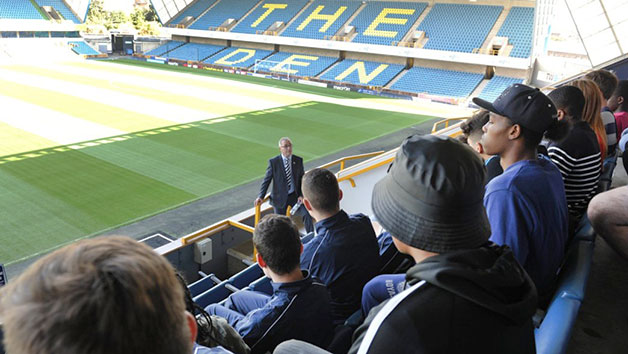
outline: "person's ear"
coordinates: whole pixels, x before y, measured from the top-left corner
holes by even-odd
[[[566,117],[565,111],[561,109],[558,109],[557,112],[557,117],[558,121],[560,121],[564,118]]]
[[[624,101],[624,97],[623,96],[619,96],[618,95],[617,100],[618,105],[622,105]]]
[[[312,211],[312,206],[308,199],[304,197],[303,198],[303,204],[306,208],[308,211]]]
[[[266,268],[267,266],[267,265],[262,257],[259,252],[256,254],[256,258],[257,262],[261,268]]]
[[[476,142],[478,143],[475,143],[475,149],[479,154],[483,154],[484,152],[483,146],[480,142]]]
[[[304,253],[303,252],[303,250],[304,248],[302,243],[300,249],[300,254]]]
[[[339,201],[341,201],[343,197],[343,192],[339,187]]]
[[[198,331],[197,323],[195,318],[192,314],[187,311],[185,312],[187,324],[190,332],[190,340],[193,344],[195,342],[197,337]]]
[[[509,128],[508,132],[508,136],[509,140],[514,140],[520,137],[522,132],[521,130],[521,126],[518,124],[514,124]]]

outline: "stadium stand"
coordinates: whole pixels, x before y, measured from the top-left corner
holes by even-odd
[[[257,3],[256,1],[246,0],[230,0],[226,1],[220,1],[189,27],[190,29],[205,30],[214,27],[218,27],[224,23],[227,19],[234,19],[238,21]]]
[[[314,3],[305,10],[281,35],[288,37],[294,37],[316,39],[323,39],[327,36],[332,36],[338,32],[341,27],[359,7],[361,3],[356,1],[321,0]]]
[[[0,1],[0,19],[44,19],[38,10],[34,7],[30,1],[1,0]]]
[[[492,102],[508,87],[513,84],[518,83],[522,83],[523,79],[501,76],[494,76],[488,83],[482,91],[478,97],[486,100]]]
[[[249,33],[254,34],[260,31],[265,31],[278,20],[286,23],[291,19],[307,4],[307,0],[283,0],[279,1],[273,0],[264,0],[255,10],[233,28],[231,32]]]
[[[39,6],[50,6],[57,10],[61,15],[64,19],[72,21],[77,24],[82,23],[76,16],[66,5],[63,0],[35,0]]]
[[[78,54],[85,55],[96,55],[101,54],[101,53],[97,51],[90,46],[84,41],[71,41],[69,42],[68,42],[74,52]]]
[[[273,51],[267,50],[256,49],[233,47],[231,47],[205,60],[204,63],[226,66],[235,67],[247,68],[255,64],[255,61],[259,59],[263,59],[270,55]]]
[[[397,75],[400,71],[404,69],[404,65],[392,64],[388,64],[376,62],[355,60],[344,60],[336,65],[320,77],[322,79],[334,81],[346,82],[359,85],[380,86],[384,86]]]
[[[337,58],[325,56],[321,56],[284,52],[278,52],[267,58],[268,61],[282,62],[270,70],[275,71],[288,71],[282,64],[290,63],[290,74],[307,77],[315,77],[335,62]]]
[[[428,49],[462,52],[467,52],[471,53],[475,48],[480,48],[503,9],[503,6],[472,5],[464,4],[445,4],[441,3],[435,5],[418,27],[417,30],[424,31],[428,40],[423,48]]]
[[[355,27],[358,34],[353,38],[353,42],[387,45],[391,45],[394,41],[400,41],[410,29],[427,6],[427,3],[393,2],[384,1],[386,2],[369,2],[351,23]]]
[[[162,56],[163,55],[185,44],[185,42],[177,41],[169,41],[164,44],[146,53],[146,55]]]
[[[513,7],[510,11],[499,31],[497,36],[505,37],[509,37],[509,44],[513,44],[513,48],[510,54],[511,57],[525,58],[529,57],[532,45],[532,41],[534,21],[534,8],[530,7]]]
[[[471,93],[483,78],[483,74],[421,67],[413,67],[396,82],[391,87],[392,89],[413,92],[454,97],[466,97]]]
[[[177,24],[181,22],[185,17],[190,16],[194,17],[196,19],[206,10],[218,0],[199,0],[186,9],[171,21],[171,24]]]
[[[224,48],[223,46],[195,43],[187,43],[172,50],[168,53],[168,57],[176,59],[194,61],[202,61],[207,58],[215,54]]]

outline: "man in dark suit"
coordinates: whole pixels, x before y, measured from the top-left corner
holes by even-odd
[[[269,159],[266,173],[261,186],[259,194],[255,202],[256,206],[262,203],[271,182],[272,181],[272,190],[270,196],[270,202],[273,207],[276,214],[285,215],[288,205],[294,206],[297,201],[302,202],[301,182],[304,172],[303,161],[301,157],[292,154],[292,141],[287,137],[282,137],[279,141],[279,155]],[[308,233],[313,231],[313,225],[311,217],[305,208],[301,207],[295,212],[302,216],[305,228]]]

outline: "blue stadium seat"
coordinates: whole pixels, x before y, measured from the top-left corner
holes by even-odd
[[[72,46],[72,49],[75,53],[85,55],[96,55],[101,54],[101,53],[97,51],[90,46],[84,41],[69,41],[71,42],[67,42]]]
[[[383,1],[379,2],[369,2],[350,24],[355,27],[358,34],[354,37],[353,42],[387,45],[391,45],[394,41],[400,41],[410,29],[427,6],[427,3],[413,2]],[[400,21],[404,23],[393,23]]]
[[[34,7],[30,1],[2,0],[0,0],[0,19],[37,19],[41,20],[44,19],[38,10]]]
[[[233,47],[230,47],[212,56],[204,61],[204,63],[226,66],[235,67],[247,68],[255,64],[255,61],[259,59],[263,59],[269,56],[273,52],[268,50]]]
[[[256,9],[240,22],[232,29],[232,32],[249,33],[254,34],[258,31],[265,31],[273,24],[278,21],[282,21],[287,24],[306,4],[308,0],[264,0]]]
[[[170,22],[172,24],[177,24],[181,22],[185,17],[190,16],[194,17],[196,19],[206,10],[218,0],[199,0],[194,3],[189,7],[183,11]]]
[[[594,250],[594,242],[588,241],[579,241],[577,240],[572,243],[567,252],[565,258],[564,263],[559,274],[558,286],[556,292],[556,297],[568,297],[582,301],[584,298],[586,286],[591,268],[592,259]]]
[[[404,69],[404,65],[380,63],[376,62],[356,60],[351,60],[347,59],[337,64],[331,69],[321,76],[322,79],[334,81],[346,82],[359,85],[380,86],[384,86],[402,70]],[[348,69],[351,69],[350,74],[346,75]]]
[[[280,36],[316,39],[323,39],[327,36],[332,36],[338,32],[341,27],[360,6],[360,2],[356,1],[322,0],[312,3]]]
[[[226,280],[214,286],[210,289],[192,298],[200,306],[204,308],[213,303],[217,303],[223,300],[227,297],[232,293],[227,287],[228,282]]]
[[[257,263],[255,263],[238,273],[229,278],[228,282],[237,288],[241,289],[247,286],[264,275],[263,271]]]
[[[510,57],[529,58],[531,49],[534,23],[534,7],[512,7],[502,26],[496,36],[509,37],[509,44],[513,44],[513,48],[510,53]]]
[[[270,295],[274,292],[273,291],[271,283],[270,278],[264,276],[253,282],[249,285],[249,289],[253,291],[256,291],[264,293]]]
[[[146,53],[146,55],[162,56],[163,55],[185,44],[185,42],[179,41],[169,41],[159,47],[152,50]]]
[[[266,59],[270,61],[281,62],[294,56],[298,56],[290,60],[294,62],[290,65],[291,75],[294,75],[308,77],[315,77],[335,62],[338,58],[324,56],[320,56],[308,54],[303,54],[284,52],[277,52]],[[304,65],[297,65],[294,63],[301,63]],[[280,68],[283,70],[287,70],[287,68]]]
[[[440,3],[435,5],[417,28],[419,30],[424,31],[428,40],[423,48],[428,49],[462,52],[471,52],[476,48],[480,48],[503,9],[503,6],[472,5],[466,4],[446,4]]]
[[[202,16],[195,21],[189,28],[191,29],[206,30],[212,27],[219,27],[225,20],[232,18],[238,21],[256,4],[256,1],[246,0],[230,0],[219,2]]]
[[[187,43],[183,45],[176,48],[168,53],[168,57],[183,60],[198,61],[202,61],[210,56],[215,54],[224,48],[223,46],[195,43]]]
[[[192,296],[193,297],[194,297],[208,290],[212,287],[216,285],[216,284],[212,279],[212,277],[213,273],[200,279],[188,285],[188,287]]]
[[[488,83],[482,91],[478,97],[486,100],[492,102],[508,87],[513,84],[522,83],[523,79],[501,76],[494,76]]]
[[[390,88],[392,89],[413,92],[453,97],[468,97],[483,78],[483,74],[419,67],[413,67]]]
[[[63,0],[35,0],[39,6],[50,6],[57,10],[63,17],[64,19],[72,21],[77,24],[82,23],[76,16],[66,5]]]

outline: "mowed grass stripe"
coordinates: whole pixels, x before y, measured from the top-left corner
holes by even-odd
[[[224,78],[216,78],[200,76],[192,74],[193,75],[183,75],[156,70],[136,70],[133,66],[110,65],[99,62],[72,62],[64,65],[81,67],[95,70],[104,71],[150,79],[156,79],[184,85],[206,89],[211,84],[219,85],[221,91],[242,96],[246,96],[266,98],[270,98],[279,105],[288,105],[303,101],[300,97],[303,94],[292,94],[286,90],[285,93],[274,92],[271,94],[265,93],[259,88],[254,87],[255,84],[240,84],[236,81],[229,80]],[[235,74],[230,74],[236,76]]]
[[[195,198],[196,196],[145,176],[104,161],[79,151],[70,151],[0,165],[0,185],[8,192],[1,194],[3,209],[3,231],[0,235],[0,262],[8,263],[80,238],[95,232],[145,216]],[[92,149],[107,149],[107,146],[99,146]],[[4,225],[9,220],[11,228]]]
[[[11,70],[50,78],[53,79],[63,81],[105,89],[129,95],[142,97],[165,103],[184,106],[187,108],[195,109],[220,116],[249,111],[250,109],[217,99],[211,100],[212,96],[201,99],[183,94],[170,92],[156,89],[146,86],[135,85],[117,81],[106,80],[55,71],[54,68],[47,69],[31,66],[10,66]]]
[[[0,144],[0,156],[12,155],[15,154],[33,150],[43,149],[58,145],[58,143],[42,137],[14,127],[0,121],[0,140],[3,144]]]
[[[79,118],[123,131],[131,132],[172,125],[173,122],[157,118],[136,112],[115,107],[95,101],[79,98],[71,95],[5,80],[0,79],[0,94],[18,99]]]
[[[261,177],[265,171],[266,160],[277,153],[276,141],[280,136],[290,135],[295,143],[295,152],[309,160],[323,156],[387,133],[422,122],[431,117],[371,110],[324,103],[317,103],[238,115],[235,119],[213,124],[196,123],[194,127],[84,148],[77,151],[61,152],[0,165],[0,185],[13,193],[0,193],[0,204],[21,206],[3,210],[2,220],[11,220],[10,227],[3,227],[0,244],[11,243],[10,252],[0,248],[0,262],[11,263],[28,256],[46,251],[53,247],[133,221],[221,191]],[[47,220],[43,228],[36,220]],[[39,201],[53,207],[39,206]]]

